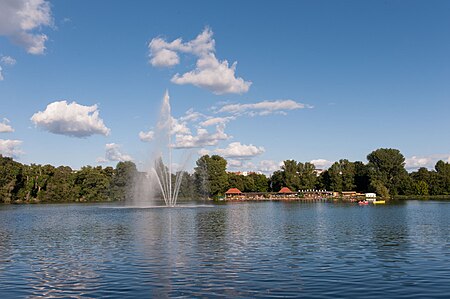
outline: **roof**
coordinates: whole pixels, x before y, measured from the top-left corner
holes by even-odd
[[[239,189],[235,188],[230,188],[229,190],[224,193],[227,194],[240,194],[242,193]]]
[[[295,193],[293,192],[289,189],[290,188],[285,187],[281,188],[281,190],[277,193]]]

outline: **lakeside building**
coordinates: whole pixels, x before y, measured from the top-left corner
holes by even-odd
[[[274,194],[273,195],[271,198],[273,200],[287,200],[298,199],[298,197],[297,193],[292,191],[287,187],[282,187],[278,193]]]
[[[337,197],[339,196],[339,192],[328,191],[326,190],[307,189],[305,190],[299,190],[298,194],[304,198],[305,199],[321,199],[326,198],[326,199],[330,198]]]
[[[372,201],[376,201],[376,193],[359,193],[355,191],[344,191],[340,192],[332,191],[311,189],[303,190],[298,190],[298,192],[292,192],[288,187],[283,187],[277,192],[242,192],[237,188],[231,188],[225,192],[225,200],[232,201],[264,201],[268,200],[279,201],[293,201],[291,200],[308,201],[339,200],[353,202],[363,200]]]

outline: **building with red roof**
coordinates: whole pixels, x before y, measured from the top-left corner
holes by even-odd
[[[225,192],[225,195],[226,199],[240,199],[242,197],[242,193],[239,189],[235,188],[230,188],[229,190]]]

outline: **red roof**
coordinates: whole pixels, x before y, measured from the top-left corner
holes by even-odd
[[[277,193],[295,193],[293,192],[289,189],[290,188],[285,187],[281,188],[281,190]]]
[[[230,188],[229,190],[224,193],[227,194],[240,194],[242,193],[239,189],[235,188]]]

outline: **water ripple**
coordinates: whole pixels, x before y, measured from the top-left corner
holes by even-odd
[[[251,203],[170,209],[152,208],[138,209],[125,207],[105,209],[105,205],[0,206],[0,298],[30,297],[35,298],[131,298],[142,297],[207,298],[211,297],[268,298],[380,298],[444,298],[450,291],[450,218],[450,205],[411,201],[403,204],[378,207],[317,203]]]

